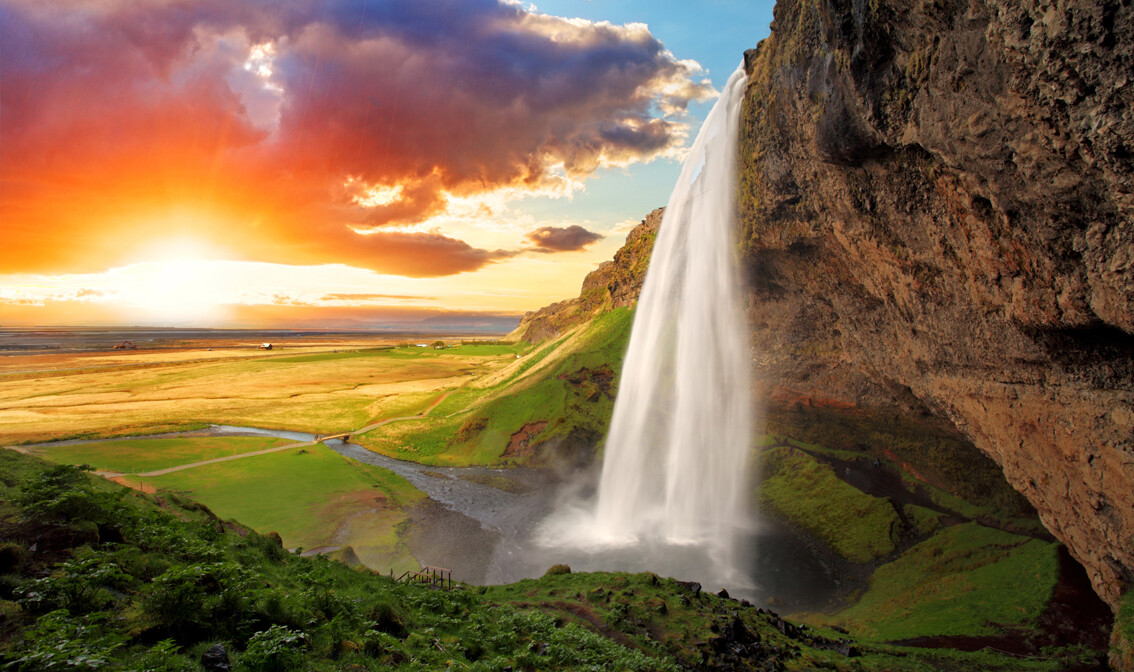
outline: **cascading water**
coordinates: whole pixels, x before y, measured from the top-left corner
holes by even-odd
[[[576,518],[566,527],[561,520],[545,538],[564,543],[613,547],[642,545],[695,546],[706,552],[711,568],[690,571],[703,577],[735,582],[734,545],[747,520],[745,489],[752,423],[749,350],[746,325],[740,302],[740,280],[733,241],[738,124],[745,83],[743,68],[733,73],[696,138],[665,211],[637,309],[617,395],[598,492],[592,511]]]

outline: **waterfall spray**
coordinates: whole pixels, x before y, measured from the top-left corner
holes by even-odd
[[[752,423],[749,346],[740,297],[741,281],[733,242],[738,124],[746,77],[742,68],[733,73],[696,138],[666,207],[636,312],[607,440],[600,484],[593,510],[544,538],[602,547],[696,547],[707,555],[709,566],[688,569],[705,580],[738,581],[734,546],[748,519],[745,489]]]

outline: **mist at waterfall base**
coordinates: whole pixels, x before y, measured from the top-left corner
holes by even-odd
[[[574,569],[648,571],[702,583],[707,588],[724,586],[733,594],[749,593],[755,588],[743,558],[750,557],[753,526],[749,516],[748,479],[754,405],[750,379],[751,355],[741,297],[742,286],[733,242],[738,125],[746,79],[742,68],[737,69],[706,119],[690,151],[664,213],[636,312],[621,376],[599,482],[591,496],[567,498],[537,531],[536,543],[572,559]]]

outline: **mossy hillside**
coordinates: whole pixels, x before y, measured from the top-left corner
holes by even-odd
[[[906,552],[900,558],[877,569],[871,579],[870,587],[853,606],[830,618],[816,621],[842,626],[860,636],[880,641],[893,641],[932,635],[993,635],[1002,633],[1007,626],[1031,626],[1049,601],[1059,575],[1056,544],[985,527],[974,522],[944,529]]]
[[[505,586],[437,591],[406,584],[322,558],[303,558],[286,552],[278,543],[231,522],[223,524],[204,507],[178,498],[147,496],[89,476],[69,466],[51,467],[32,457],[0,450],[0,526],[7,542],[0,546],[0,605],[6,624],[0,631],[0,662],[19,672],[48,669],[202,670],[201,655],[214,644],[223,645],[236,671],[275,670],[557,670],[561,669],[618,670],[728,669],[747,670],[1056,670],[1058,661],[1016,659],[995,654],[901,648],[848,641],[840,633],[799,628],[771,614],[652,574],[572,574],[561,568],[553,575]],[[860,656],[844,656],[853,645]]]
[[[1033,507],[1007,483],[1000,468],[978,449],[952,429],[932,420],[918,421],[908,415],[880,409],[844,409],[771,404],[766,412],[766,431],[770,434],[786,436],[819,447],[887,461],[924,485],[931,495],[946,508],[968,507],[964,514],[970,518],[989,516],[1002,522],[1023,525],[1025,519],[1038,520]]]
[[[866,494],[841,480],[832,468],[798,449],[788,446],[764,449],[760,454],[761,483],[759,489],[759,501],[762,508],[785,519],[819,540],[840,556],[855,563],[870,563],[893,552],[900,539],[902,522],[898,514],[887,500]]]
[[[902,508],[906,518],[913,527],[915,532],[920,536],[926,536],[937,530],[940,526],[941,514],[928,508],[912,504],[907,504]]]
[[[483,388],[470,385],[452,392],[427,418],[391,424],[357,437],[357,442],[377,452],[422,463],[458,466],[509,463],[517,464],[555,462],[557,456],[546,453],[540,446],[577,442],[588,459],[609,423],[617,380],[611,380],[608,391],[588,379],[587,372],[598,370],[617,371],[625,352],[634,312],[618,308],[595,318],[571,335],[543,345],[528,354],[502,377]],[[507,453],[513,435],[533,423],[546,423],[519,452]]]

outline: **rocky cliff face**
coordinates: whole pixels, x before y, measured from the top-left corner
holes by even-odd
[[[741,159],[742,243],[753,277],[750,306],[761,374],[778,396],[861,406],[907,405],[946,416],[1002,467],[1008,480],[1036,506],[1045,524],[1087,569],[1096,591],[1113,606],[1134,581],[1134,106],[1134,4],[1127,0],[778,0],[772,36],[745,56],[749,79]]]
[[[628,234],[624,246],[616,253],[613,261],[604,262],[584,279],[579,297],[556,303],[526,314],[508,338],[538,342],[552,338],[590,318],[597,312],[636,304],[648,266],[651,252],[664,210],[659,208],[651,212]]]

